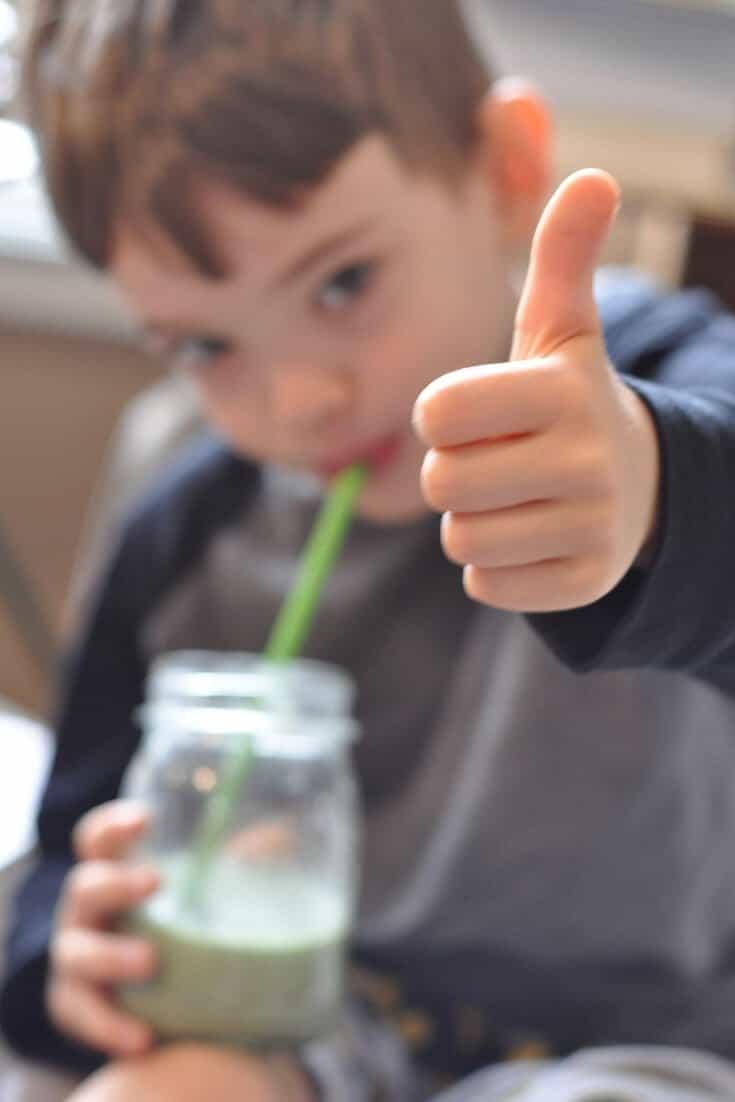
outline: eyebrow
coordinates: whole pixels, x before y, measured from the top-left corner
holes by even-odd
[[[321,240],[296,260],[274,279],[268,288],[269,291],[283,288],[296,280],[329,256],[362,236],[377,225],[377,219],[372,217],[349,227]]]
[[[303,254],[272,280],[267,289],[268,293],[282,288],[293,282],[330,255],[362,237],[365,233],[377,226],[377,219],[371,216],[359,223],[337,232],[321,240]],[[188,336],[199,329],[181,321],[151,316],[143,320],[140,329],[141,334],[150,338]]]

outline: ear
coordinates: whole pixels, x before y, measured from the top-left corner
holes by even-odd
[[[498,81],[491,87],[480,108],[479,122],[483,152],[484,171],[510,244],[522,247],[529,243],[553,184],[553,125],[550,111],[543,97],[531,84],[516,78],[506,78]]]

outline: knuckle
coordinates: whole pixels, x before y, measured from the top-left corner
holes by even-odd
[[[105,807],[93,809],[85,814],[77,823],[72,832],[72,845],[75,853],[80,860],[85,860],[92,856],[104,819]]]
[[[556,392],[557,396],[562,398],[566,395],[571,397],[577,393],[578,383],[577,373],[572,369],[563,356],[559,355],[554,355],[537,362],[543,374],[543,384],[545,392]]]
[[[492,571],[472,567],[464,572],[463,584],[466,595],[472,600],[485,605],[496,605],[498,596],[493,581],[494,575]]]
[[[444,551],[449,560],[459,565],[467,565],[473,562],[477,555],[477,549],[473,529],[466,519],[450,513],[446,515],[443,520],[441,537]]]
[[[107,940],[100,940],[90,947],[86,955],[84,972],[92,979],[103,979],[110,980],[116,977],[121,967],[121,955],[114,944],[110,944]]]
[[[76,901],[87,893],[89,889],[89,867],[88,863],[80,863],[72,868],[66,877],[63,890],[63,898],[65,902],[72,901]]]
[[[609,590],[608,574],[605,556],[592,554],[568,560],[564,563],[567,587],[573,601],[580,605],[586,605],[594,603],[602,598]]]
[[[145,824],[146,816],[145,808],[131,801],[119,799],[109,802],[91,810],[79,820],[72,834],[72,843],[79,859],[87,860],[104,856],[116,842]]]
[[[425,442],[430,444],[440,438],[443,431],[446,419],[446,396],[436,383],[429,386],[420,396],[416,403],[414,414],[414,425],[418,434]]]
[[[71,839],[73,852],[78,860],[84,860],[87,856],[89,848],[88,837],[88,827],[86,822],[87,816],[79,821],[73,829]]]
[[[89,861],[80,863],[69,875],[68,897],[77,904],[82,903],[96,902],[104,905],[115,897],[127,898],[130,893],[127,886],[128,870],[120,866],[106,862]]]
[[[73,868],[67,878],[67,895],[75,901],[98,892],[106,880],[105,871],[98,863],[88,862],[82,862]]]
[[[451,509],[456,489],[455,481],[451,468],[451,463],[447,456],[437,451],[431,451],[426,458],[422,469],[421,482],[424,496],[428,504],[438,512],[443,512]]]
[[[52,966],[57,974],[70,975],[78,975],[84,971],[84,945],[83,932],[75,928],[64,931],[60,931],[52,943],[50,951]]]

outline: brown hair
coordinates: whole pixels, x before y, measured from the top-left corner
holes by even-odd
[[[58,215],[72,242],[95,266],[108,265],[119,220],[161,227],[201,270],[215,277],[219,272],[207,244],[206,229],[192,206],[197,183],[210,178],[272,205],[294,205],[325,178],[340,158],[363,136],[380,132],[407,166],[456,180],[476,139],[477,109],[489,82],[488,72],[472,44],[456,0],[38,0],[26,54],[26,86],[32,121],[39,133],[48,187]]]

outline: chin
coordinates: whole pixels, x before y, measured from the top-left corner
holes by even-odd
[[[358,503],[357,514],[365,520],[375,524],[394,525],[409,524],[429,515],[432,511],[422,497],[420,480],[424,451],[416,440],[411,448],[407,448],[393,467],[369,478]]]

